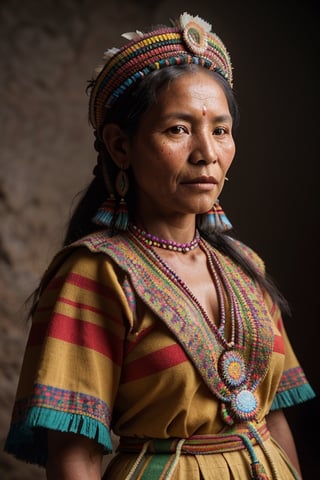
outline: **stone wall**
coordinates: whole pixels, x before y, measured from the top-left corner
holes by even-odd
[[[0,443],[1,449],[7,430],[28,328],[24,301],[36,286],[40,276],[54,252],[59,247],[77,193],[88,184],[95,161],[91,132],[87,119],[86,81],[106,48],[119,45],[121,32],[163,22],[185,10],[210,20],[231,51],[235,70],[235,89],[239,100],[242,116],[237,158],[224,195],[224,205],[241,236],[265,257],[272,273],[278,280],[294,309],[294,318],[288,327],[296,349],[315,388],[319,385],[306,335],[300,336],[301,331],[315,328],[316,309],[318,294],[312,281],[317,244],[314,239],[317,218],[316,179],[314,174],[318,161],[316,104],[319,100],[313,61],[319,52],[315,31],[319,17],[314,1],[305,2],[303,7],[290,1],[290,10],[276,2],[222,2],[192,1],[76,0],[0,0],[0,213],[1,217],[0,240]],[[315,464],[307,419],[315,419],[316,408],[295,409],[292,419],[298,442],[306,474],[311,474]],[[0,452],[0,477],[5,480],[31,479],[35,480],[45,478],[42,470],[19,462],[8,455]]]

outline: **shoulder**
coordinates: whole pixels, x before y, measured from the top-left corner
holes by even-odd
[[[84,238],[60,250],[54,257],[48,267],[42,279],[40,289],[41,291],[54,279],[58,278],[62,280],[67,277],[73,276],[76,282],[85,281],[95,281],[107,285],[120,283],[123,276],[123,272],[108,253],[107,244],[112,244],[112,242],[104,238],[104,247],[106,248],[101,249],[98,244],[101,240],[101,236],[96,238],[93,235],[89,238]]]
[[[49,276],[62,276],[67,274],[70,272],[83,275],[89,278],[96,276],[99,271],[106,268],[111,265],[111,261],[105,253],[93,252],[84,246],[72,246],[58,252],[50,264],[46,274],[52,274]]]

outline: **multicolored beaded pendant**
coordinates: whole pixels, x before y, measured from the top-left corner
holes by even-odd
[[[245,421],[251,419],[256,415],[258,407],[258,403],[254,394],[243,385],[247,379],[247,371],[245,363],[239,352],[235,350],[228,350],[221,353],[218,363],[218,369],[220,377],[231,392],[229,399],[231,401],[228,408],[224,402],[222,409],[222,415],[226,423],[230,424],[234,423],[232,417],[236,417],[241,421]]]
[[[243,359],[238,351],[232,350],[224,351],[221,355],[218,362],[218,369],[221,377],[226,385],[231,388],[235,388],[238,387],[245,382],[246,378],[246,367]]]

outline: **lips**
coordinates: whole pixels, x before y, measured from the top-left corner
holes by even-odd
[[[189,185],[196,184],[216,184],[218,183],[216,179],[212,176],[198,176],[200,177],[193,178],[189,180],[186,180],[180,183],[184,184],[191,184]]]

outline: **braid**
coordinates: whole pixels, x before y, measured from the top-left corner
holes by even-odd
[[[98,137],[95,131],[95,136],[94,147],[98,154],[97,158],[97,162],[93,170],[94,177],[87,189],[80,193],[81,197],[79,202],[74,211],[69,222],[63,244],[64,247],[74,242],[82,237],[99,229],[97,225],[92,222],[93,217],[99,207],[107,197],[109,185],[106,185],[104,171],[104,144]]]

